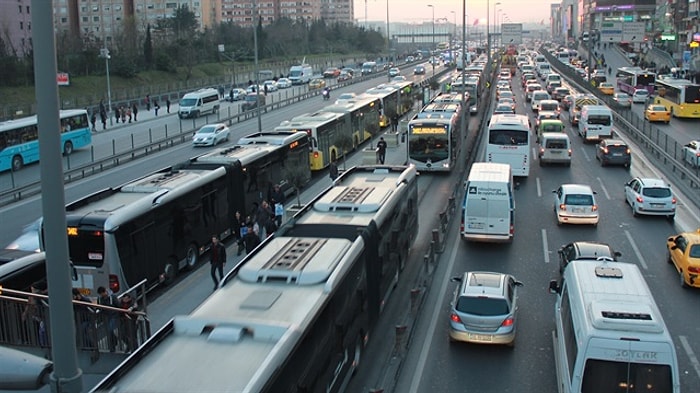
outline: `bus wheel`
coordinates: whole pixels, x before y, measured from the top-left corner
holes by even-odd
[[[172,284],[176,275],[177,269],[177,264],[175,260],[171,258],[170,258],[168,262],[165,266],[164,272],[163,275],[164,279],[163,281],[165,285],[169,285]]]
[[[68,156],[72,154],[73,150],[73,146],[72,142],[68,141],[67,141],[64,146],[64,147],[63,151],[65,156]]]
[[[186,264],[186,268],[189,270],[193,269],[197,264],[199,260],[199,254],[198,249],[195,244],[190,244],[187,249],[185,260]]]
[[[12,158],[12,170],[15,171],[22,169],[23,165],[24,165],[22,157],[19,155],[17,155]]]

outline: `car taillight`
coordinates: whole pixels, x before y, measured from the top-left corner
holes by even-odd
[[[568,149],[568,154],[571,158],[572,153],[572,149]]]
[[[461,321],[459,317],[456,313],[451,313],[451,314],[450,318],[452,322],[461,323]]]
[[[545,149],[542,147],[540,147],[539,151],[541,152],[539,153],[544,153]]]
[[[110,290],[114,293],[118,293],[120,289],[120,284],[118,279],[116,275],[109,275],[109,284]]]
[[[608,154],[609,152],[608,148],[604,148],[602,149],[604,154]]]
[[[697,274],[700,273],[700,267],[697,267],[689,266],[687,269],[689,273],[693,273]]]
[[[566,205],[564,204],[560,204],[559,207],[560,210],[566,211]]]
[[[502,322],[501,326],[504,327],[508,327],[513,325],[514,323],[514,318],[512,317],[508,317]]]
[[[637,202],[639,203],[643,203],[643,198],[641,196],[637,196],[636,199]]]
[[[631,149],[627,148],[626,150],[626,154],[631,154]]]
[[[598,210],[598,206],[596,205],[592,205],[591,208],[592,211],[596,211]]]
[[[674,196],[672,199],[672,204],[676,204],[677,202],[676,198]]]
[[[696,157],[700,157],[700,152],[697,152],[696,155]]]

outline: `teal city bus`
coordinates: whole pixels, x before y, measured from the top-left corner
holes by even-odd
[[[39,151],[39,132],[36,115],[0,123],[0,171],[12,170],[18,172],[24,165],[38,161],[40,156]],[[91,145],[92,137],[87,110],[61,110],[60,115],[60,126],[62,153],[69,156],[73,151]]]

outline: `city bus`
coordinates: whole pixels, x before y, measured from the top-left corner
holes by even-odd
[[[323,111],[345,114],[351,124],[354,146],[357,146],[373,137],[373,131],[378,131],[378,129],[373,130],[370,124],[379,124],[381,109],[381,103],[379,99],[375,97],[366,97],[361,95],[351,99],[324,107]]]
[[[223,240],[232,235],[232,219],[236,211],[248,212],[267,195],[268,190],[278,184],[284,185],[287,173],[285,168],[297,167],[308,170],[308,137],[302,133],[276,135],[282,142],[268,142],[276,136],[257,134],[268,143],[252,143],[219,149],[176,165],[162,169],[120,186],[102,190],[66,205],[67,234],[70,258],[76,270],[77,278],[72,284],[86,296],[97,297],[97,287],[109,288],[113,293],[120,293],[146,278],[148,288],[171,283],[180,270],[192,270],[199,264],[201,254],[210,248],[212,234]],[[254,139],[255,135],[246,138]]]
[[[456,157],[458,153],[459,138],[459,114],[452,112],[419,112],[408,122],[408,159],[409,163],[416,166],[419,171],[451,171],[456,164]]]
[[[175,317],[93,388],[92,392],[171,392],[180,391],[277,393],[282,392],[346,392],[351,376],[365,359],[364,349],[369,341],[385,339],[385,332],[375,331],[380,316],[400,277],[418,228],[417,171],[412,167],[373,166],[353,168],[342,174],[337,183],[323,192],[253,251],[226,276],[222,285],[189,315]]]
[[[639,67],[622,67],[617,69],[616,77],[618,90],[628,93],[631,97],[635,89],[644,89],[648,91],[650,95],[654,94],[655,86],[656,74],[653,72],[645,70]]]
[[[388,127],[391,123],[391,118],[394,113],[400,117],[407,113],[413,106],[412,92],[414,87],[414,82],[406,81],[404,82],[393,82],[389,84],[383,84],[365,91],[361,96],[366,96],[375,97],[379,99],[381,103],[381,115],[379,121],[380,128]]]
[[[653,102],[663,105],[671,112],[672,116],[679,118],[691,118],[695,119],[700,118],[700,85],[693,83],[685,79],[665,78],[656,80],[656,95]]]
[[[18,172],[24,165],[39,161],[40,156],[39,149],[39,132],[37,115],[0,122],[0,171],[12,170]],[[60,110],[60,119],[61,147],[63,155],[69,156],[76,149],[84,148],[91,145],[92,137],[87,110]]]
[[[284,121],[273,130],[277,131],[283,131],[304,132],[310,137],[309,152],[310,156],[309,163],[312,171],[318,171],[327,167],[333,162],[344,156],[346,152],[337,144],[343,139],[349,139],[353,144],[353,149],[357,146],[353,137],[353,128],[350,120],[344,113],[336,112],[322,111],[303,114],[295,117],[290,120]]]
[[[529,176],[531,160],[530,141],[530,123],[527,115],[511,114],[498,114],[492,116],[488,127],[488,136],[485,161],[492,162],[510,164],[513,176],[525,177]]]

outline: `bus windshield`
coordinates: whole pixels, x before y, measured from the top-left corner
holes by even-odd
[[[410,157],[423,162],[444,160],[449,157],[449,148],[447,132],[443,134],[419,135],[411,135],[409,150]]]

